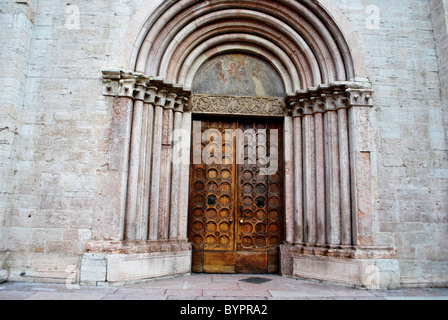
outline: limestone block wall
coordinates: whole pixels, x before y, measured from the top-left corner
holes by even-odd
[[[377,129],[378,137],[373,163],[375,243],[379,244],[393,244],[397,249],[402,285],[410,285],[446,282],[448,252],[446,244],[448,232],[448,159],[446,139],[446,122],[443,116],[443,109],[447,106],[441,100],[441,85],[439,81],[439,66],[430,5],[430,1],[395,1],[393,5],[388,1],[357,1],[337,0],[336,2],[351,22],[357,34],[363,49],[367,73],[375,91],[375,109],[371,121]],[[378,27],[372,27],[372,20],[378,18]],[[434,28],[444,28],[446,26],[437,24]],[[376,6],[369,9],[372,4]]]
[[[7,228],[12,212],[13,202],[15,167],[15,158],[20,155],[18,139],[21,127],[22,115],[27,77],[27,69],[33,30],[33,9],[35,5],[33,1],[24,1],[18,5],[15,1],[1,1],[0,6],[0,63],[2,71],[0,79],[0,283],[7,278],[4,262],[8,245],[7,236],[8,232]]]
[[[110,142],[113,98],[103,96],[101,69],[106,68],[123,68],[122,45],[129,46],[128,27],[143,5],[150,5],[151,1],[125,0],[74,1],[69,5],[63,0],[39,1],[23,1],[3,0],[0,4],[0,180],[0,253],[8,251],[6,265],[10,271],[9,279],[15,281],[48,281],[63,282],[80,264],[98,218],[95,214],[95,191],[109,165],[108,153]],[[392,2],[388,0],[333,0],[350,22],[361,45],[368,78],[372,82],[375,100],[370,122],[377,138],[371,155],[372,171],[374,244],[380,246],[395,246],[402,285],[408,286],[437,284],[446,286],[448,270],[448,172],[446,76],[447,59],[445,55],[447,10],[446,0],[401,0]]]
[[[10,280],[21,281],[48,281],[65,282],[70,270],[80,265],[81,257],[91,236],[94,207],[94,191],[100,171],[108,167],[107,151],[112,111],[102,95],[101,67],[115,64],[127,26],[142,1],[112,1],[78,2],[69,7],[66,2],[57,0],[25,5],[23,1],[1,1],[1,61],[2,71],[0,81],[11,86],[2,86],[0,128],[10,127],[0,132],[0,141],[8,141],[7,145],[1,144],[1,161],[0,224],[1,230],[0,251],[9,250],[8,265],[10,269]]]

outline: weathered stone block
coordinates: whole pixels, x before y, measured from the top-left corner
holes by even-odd
[[[386,289],[398,288],[400,285],[400,274],[398,261],[391,259],[380,260],[380,259],[373,260],[363,259],[344,259],[328,257],[324,257],[297,255],[293,259],[293,276],[306,279],[312,279],[344,284],[349,284],[353,286],[374,289]]]
[[[81,267],[81,271],[80,269],[81,275],[80,280],[82,284],[95,285],[100,282],[106,282],[107,264],[107,260],[106,255],[102,254],[96,254],[86,253],[83,257]]]
[[[191,251],[185,252],[174,252],[125,255],[108,255],[107,258],[108,263],[107,274],[107,282],[120,282],[144,280],[153,278],[186,274],[191,273]]]

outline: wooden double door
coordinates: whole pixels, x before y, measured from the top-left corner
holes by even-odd
[[[204,273],[279,273],[279,246],[283,240],[284,227],[283,222],[283,157],[282,126],[281,122],[264,120],[198,119],[194,121],[193,145],[190,190],[189,219],[189,239],[193,246],[193,272]]]

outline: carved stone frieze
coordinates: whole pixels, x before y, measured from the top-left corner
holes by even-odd
[[[274,98],[246,97],[241,97],[217,95],[192,95],[190,99],[190,111],[197,114],[208,114],[231,115],[245,115],[258,116],[283,117],[287,115],[288,111],[284,103],[284,99]]]

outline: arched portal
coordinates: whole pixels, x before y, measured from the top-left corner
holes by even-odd
[[[191,240],[188,236],[188,228],[191,181],[190,166],[194,139],[193,120],[196,115],[241,116],[247,119],[276,118],[282,121],[282,219],[284,223],[284,234],[279,263],[282,274],[361,285],[366,285],[366,270],[376,264],[375,259],[389,259],[393,257],[393,249],[375,247],[372,234],[371,167],[370,142],[374,137],[369,127],[368,116],[372,103],[371,85],[365,78],[360,50],[348,23],[331,0],[278,0],[155,1],[149,0],[135,17],[123,46],[120,64],[132,70],[111,69],[103,70],[104,96],[114,97],[114,110],[110,167],[99,187],[98,208],[98,224],[88,253],[106,254],[108,263],[108,281],[124,281],[191,272]],[[214,206],[219,199],[202,197],[203,207]]]
[[[321,5],[311,1],[232,1],[228,0],[216,1],[192,1],[175,2],[170,7],[161,5],[146,21],[146,32],[140,40],[138,55],[135,64],[135,70],[147,74],[163,78],[168,81],[184,85],[186,89],[191,89],[191,80],[200,65],[211,57],[227,51],[248,52],[264,57],[283,71],[283,80],[289,84],[287,91],[289,95],[298,90],[339,81],[349,81],[355,78],[354,62],[348,45],[340,29]]]

